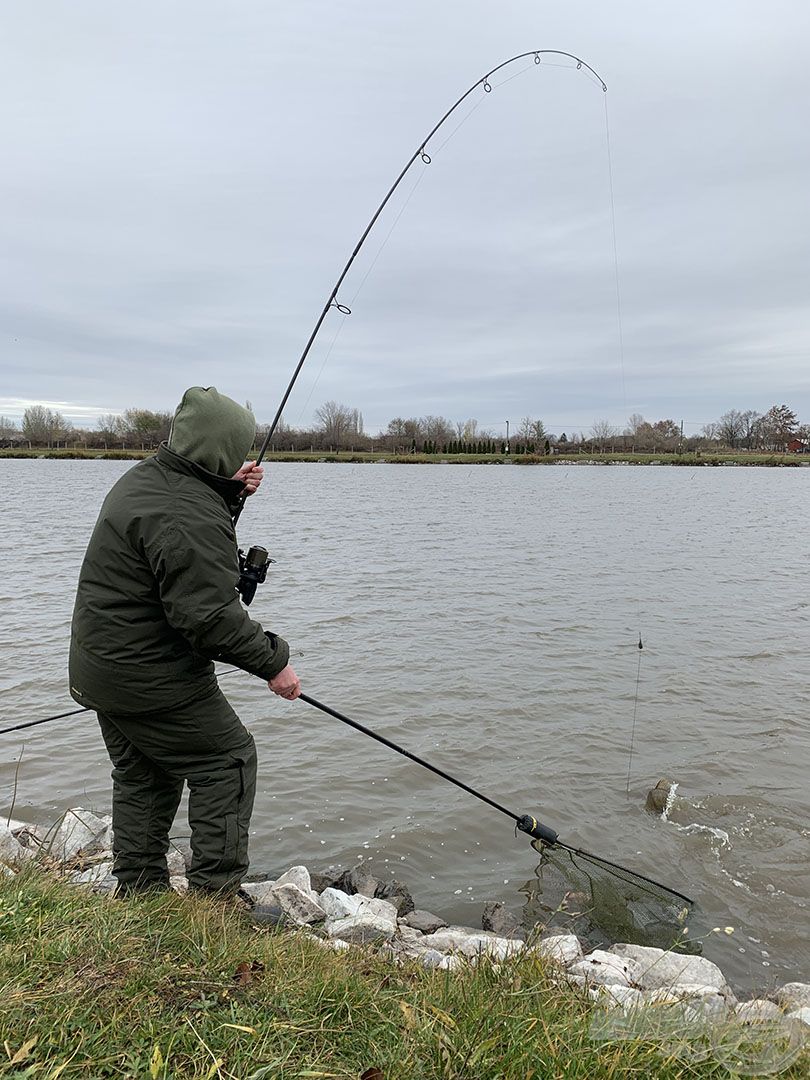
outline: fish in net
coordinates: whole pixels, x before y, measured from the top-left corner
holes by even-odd
[[[694,954],[700,951],[700,944],[689,939],[687,922],[694,904],[690,898],[649,878],[587,851],[567,845],[558,840],[550,844],[542,839],[533,839],[532,845],[541,857],[533,877],[520,890],[527,896],[523,917],[524,924],[571,930],[592,947],[619,941]]]

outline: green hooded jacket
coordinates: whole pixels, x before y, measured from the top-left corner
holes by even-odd
[[[222,660],[269,681],[288,664],[289,648],[284,640],[266,631],[248,615],[236,592],[239,570],[236,538],[231,516],[241,494],[242,482],[229,479],[244,463],[255,436],[255,422],[250,412],[212,388],[188,389],[175,415],[169,441],[160,445],[156,455],[131,468],[111,489],[103,504],[81,568],[73,617],[69,666],[71,694],[78,703],[113,715],[161,711],[210,692],[216,684],[212,660]]]

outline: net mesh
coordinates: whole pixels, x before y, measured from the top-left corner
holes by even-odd
[[[589,853],[544,845],[540,840],[531,844],[541,855],[534,879],[527,882],[522,891],[527,895],[524,916],[524,923],[569,930],[593,947],[618,941],[686,952],[698,952],[698,947],[689,940],[687,923],[692,903],[666,887]]]

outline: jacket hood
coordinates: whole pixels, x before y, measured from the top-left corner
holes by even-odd
[[[174,415],[168,442],[171,451],[197,464],[211,473],[224,477],[232,477],[245,461],[254,441],[256,426],[253,414],[235,401],[219,393],[215,388],[192,387],[187,390]]]

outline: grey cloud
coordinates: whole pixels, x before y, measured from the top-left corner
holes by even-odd
[[[2,396],[169,408],[190,382],[215,383],[270,416],[338,270],[384,190],[441,111],[487,67],[527,47],[569,48],[589,61],[607,79],[625,352],[619,361],[603,95],[581,72],[544,65],[469,101],[474,110],[447,144],[439,136],[430,165],[366,283],[320,377],[320,366],[338,323],[332,314],[290,404],[287,418],[307,423],[319,402],[331,396],[363,410],[369,428],[397,414],[506,415],[531,401],[548,421],[586,429],[598,415],[622,423],[626,410],[709,420],[733,405],[761,408],[784,399],[810,421],[808,268],[810,148],[804,135],[809,94],[802,66],[810,13],[798,0],[648,5],[580,0],[541,11],[516,0],[499,3],[376,5],[350,0],[339,8],[314,0],[283,6],[202,0],[121,8],[91,0],[77,8],[51,2],[10,10],[0,51],[0,114],[7,160],[0,180],[3,298],[0,319]],[[350,301],[410,188],[410,179],[370,240],[340,294]]]

